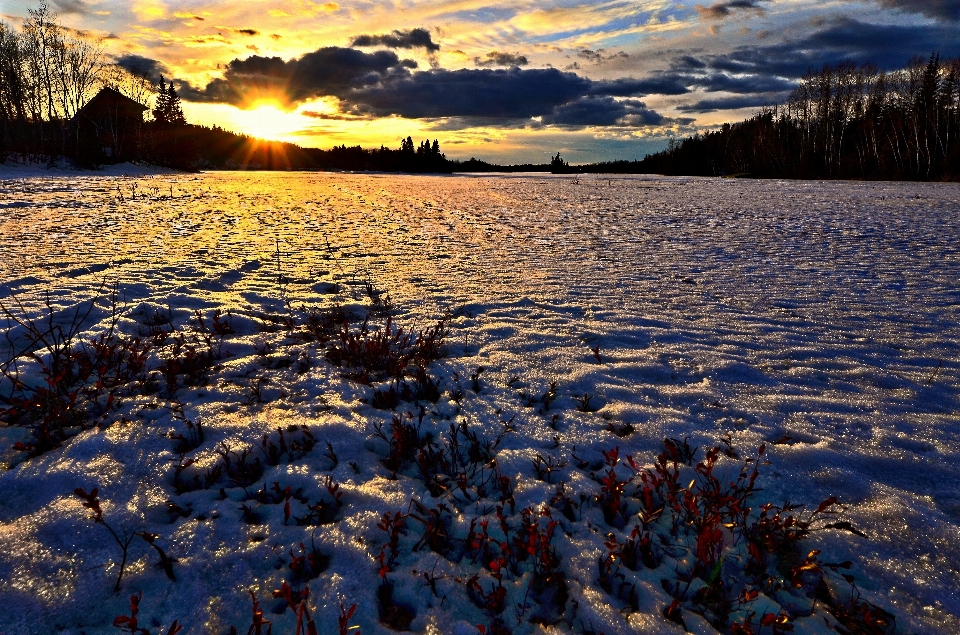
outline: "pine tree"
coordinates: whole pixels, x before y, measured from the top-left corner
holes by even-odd
[[[167,88],[167,106],[168,110],[167,119],[168,124],[183,125],[187,124],[181,105],[181,100],[174,87],[172,79]]]
[[[163,77],[161,74],[156,102],[153,112],[154,119],[159,123],[168,123],[169,103],[169,95],[166,88]]]
[[[153,110],[154,117],[157,122],[166,124],[183,125],[187,123],[181,105],[181,100],[174,87],[172,79],[168,85],[161,76],[155,108]]]

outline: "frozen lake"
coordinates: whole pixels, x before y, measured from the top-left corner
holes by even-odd
[[[560,441],[555,454],[619,446],[649,462],[667,436],[706,448],[730,433],[734,446],[747,454],[766,442],[771,463],[762,479],[763,500],[815,504],[833,494],[843,506],[842,518],[864,535],[828,529],[808,541],[836,561],[849,560],[863,596],[892,612],[905,632],[960,633],[960,185],[950,184],[812,182],[546,175],[418,176],[282,173],[218,173],[140,177],[5,178],[0,171],[0,225],[5,253],[0,263],[0,301],[26,315],[42,316],[47,297],[55,311],[71,308],[115,283],[125,307],[166,306],[171,312],[222,309],[253,318],[305,303],[329,303],[332,296],[356,297],[367,281],[391,296],[400,322],[421,329],[444,314],[453,314],[448,372],[464,378],[480,365],[489,388],[473,415],[481,427],[514,413],[517,436],[504,447],[503,473],[528,473],[532,448],[553,448],[549,416],[524,407],[509,379],[517,376],[534,393],[557,381]],[[96,564],[68,557],[73,543],[50,529],[71,513],[70,527],[84,523],[78,504],[66,502],[77,478],[98,473],[117,483],[117,500],[170,495],[140,491],[145,473],[168,468],[170,458],[148,460],[137,470],[108,467],[98,458],[105,449],[86,431],[70,443],[89,451],[53,450],[0,476],[7,497],[0,504],[0,607],[25,602],[25,614],[46,625],[79,619],[85,611],[80,570]],[[308,398],[284,406],[284,415],[369,436],[374,410],[360,400],[362,389],[327,373],[308,379],[287,378],[283,395],[304,391]],[[373,515],[405,506],[411,492],[357,479],[354,527],[374,538]],[[362,632],[379,632],[374,599],[359,596],[376,578],[376,562],[366,553],[370,573],[351,581],[348,568],[333,567],[313,593],[350,592],[366,614]],[[175,613],[185,596],[165,595],[165,615],[210,625],[204,569],[197,563],[191,612]],[[670,621],[610,616],[596,609],[604,632],[673,632]],[[194,408],[208,420],[242,418],[225,390],[204,395]],[[412,630],[462,628],[480,618],[450,618],[446,607],[420,609]],[[242,589],[270,584],[271,566],[251,565],[229,610],[247,620],[249,602]],[[309,408],[309,397],[338,390],[342,395],[322,417]],[[633,425],[636,434],[620,439],[605,427],[608,422]],[[179,544],[206,545],[193,523]],[[591,394],[596,412],[578,412],[576,397]],[[379,463],[358,447],[356,460],[375,473]],[[248,418],[273,426],[269,404]],[[596,576],[595,555],[592,570],[572,565],[571,578]],[[124,604],[113,599],[102,632]],[[36,556],[37,552],[60,554],[59,566]],[[253,354],[238,344],[237,359]],[[587,593],[581,603],[601,602]]]

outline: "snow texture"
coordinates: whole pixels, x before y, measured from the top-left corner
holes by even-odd
[[[214,368],[197,385],[133,396],[55,449],[31,458],[11,446],[31,440],[27,429],[0,423],[1,458],[10,468],[0,478],[0,633],[112,633],[114,617],[129,614],[129,595],[143,591],[139,625],[162,633],[175,618],[191,633],[246,632],[253,589],[276,632],[293,632],[294,614],[270,594],[284,582],[311,588],[309,603],[323,634],[336,632],[338,602],[359,605],[352,621],[365,635],[393,632],[378,620],[378,554],[388,535],[376,526],[384,512],[408,511],[411,499],[452,508],[452,530],[465,537],[471,519],[492,512],[478,503],[458,509],[406,472],[393,478],[375,428],[418,406],[403,402],[395,412],[371,406],[374,388],[348,379],[324,357],[324,345],[290,336],[283,320],[339,304],[358,316],[391,300],[395,323],[419,334],[448,315],[447,357],[429,366],[443,393],[436,403],[425,402],[427,427],[438,434],[463,421],[489,441],[511,422],[496,455],[502,474],[512,480],[517,510],[546,505],[559,483],[596,497],[601,487],[570,456],[597,461],[614,446],[649,467],[668,437],[709,449],[726,436],[743,457],[767,447],[755,502],[816,504],[832,495],[841,501],[837,518],[863,534],[831,528],[813,533],[803,544],[830,562],[848,560],[863,598],[897,616],[898,633],[960,633],[960,329],[960,186],[947,184],[757,181],[684,178],[497,175],[442,177],[289,173],[224,173],[123,176],[4,169],[0,174],[0,302],[13,317],[66,326],[88,313],[78,339],[95,337],[116,314],[118,332],[148,337],[153,324],[194,332],[196,311],[209,323],[215,310],[229,312],[233,333],[223,335]],[[607,534],[624,537],[588,500],[576,522],[563,519],[555,540],[569,591],[567,619],[549,628],[502,613],[513,632],[675,633],[684,630],[661,615],[671,598],[660,582],[674,573],[665,566],[637,574],[635,611],[596,583]],[[413,612],[410,631],[473,634],[491,618],[467,598],[466,578],[479,571],[483,588],[491,588],[490,573],[465,559],[412,548],[424,526],[409,519],[393,571],[394,601]],[[187,453],[200,468],[214,464],[217,448],[259,447],[264,436],[306,425],[318,442],[302,459],[280,461],[244,490],[223,479],[211,488],[175,494],[176,450],[170,434],[186,432],[186,421],[203,421],[205,441]],[[301,491],[310,504],[329,498],[326,478],[340,485],[344,504],[332,523],[306,527],[285,520],[283,504],[244,499],[277,483]],[[120,553],[104,527],[93,522],[74,488],[98,489],[105,520],[119,531],[148,531],[176,562],[170,582],[147,542],[133,541],[121,591],[114,594]],[[330,557],[328,568],[309,582],[292,582],[289,564],[302,543]],[[535,455],[568,461],[548,483],[534,478]],[[8,320],[3,360],[27,340],[24,327]],[[796,622],[798,633],[828,632],[822,613]],[[695,633],[716,632],[706,619],[685,610],[686,627]],[[524,582],[512,581],[509,606],[523,601]],[[37,364],[25,360],[21,377],[36,383]],[[260,524],[246,524],[240,507],[255,507]],[[293,497],[291,516],[306,515],[307,505]],[[543,403],[553,381],[556,398]],[[184,511],[168,514],[168,500]]]

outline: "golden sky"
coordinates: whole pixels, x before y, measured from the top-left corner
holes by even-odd
[[[397,0],[391,1],[237,0],[230,2],[193,0],[49,0],[59,22],[92,38],[102,38],[108,59],[174,78],[188,121],[309,146],[355,145],[396,147],[402,137],[438,139],[448,158],[476,157],[498,162],[545,162],[558,151],[573,162],[639,158],[662,147],[668,139],[750,116],[762,106],[783,102],[805,70],[842,60],[873,61],[890,68],[901,66],[913,55],[959,55],[960,2],[949,0],[927,3],[916,0],[725,0],[703,4],[660,1],[517,0],[493,2],[474,0]],[[15,28],[38,3],[5,0],[2,19]]]

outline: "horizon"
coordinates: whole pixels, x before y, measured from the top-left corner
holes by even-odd
[[[47,6],[73,35],[103,40],[105,60],[174,80],[189,122],[310,148],[339,146],[396,147],[403,138],[438,140],[447,158],[465,160],[474,157],[496,164],[545,164],[558,152],[572,164],[638,159],[664,148],[669,141],[750,117],[764,106],[783,103],[805,72],[842,61],[873,62],[886,71],[902,67],[914,56],[959,56],[960,44],[954,35],[960,23],[960,1],[897,0],[812,2],[736,0],[694,5],[665,2],[618,2],[481,3],[468,0],[413,2],[400,8],[367,2],[315,2],[308,0],[233,3],[144,0],[53,0]],[[18,29],[38,2],[8,2],[0,19]]]

